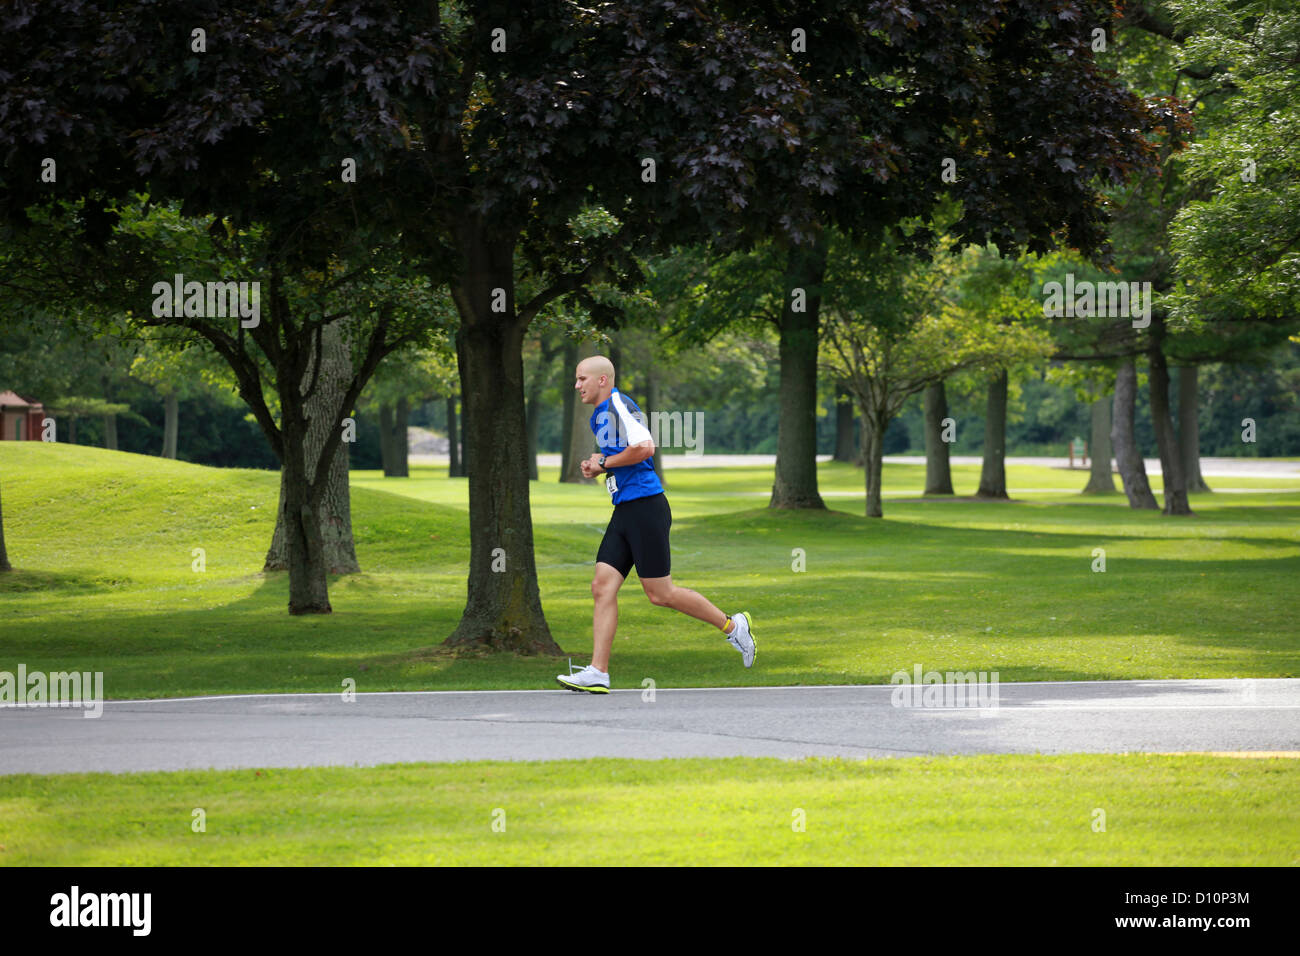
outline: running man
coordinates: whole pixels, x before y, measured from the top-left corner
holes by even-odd
[[[584,359],[577,367],[575,388],[584,404],[596,406],[589,422],[601,450],[580,464],[585,477],[603,475],[615,509],[597,554],[592,589],[594,600],[592,662],[580,672],[556,676],[559,683],[570,690],[597,693],[609,693],[609,657],[617,625],[617,594],[633,564],[648,599],[656,606],[670,607],[720,628],[729,643],[742,654],[745,668],[751,667],[756,651],[749,612],[739,612],[730,617],[697,592],[673,584],[670,574],[669,532],[672,514],[651,460],[656,447],[648,430],[634,415],[640,412],[638,406],[614,387],[615,370],[609,358],[598,355]]]

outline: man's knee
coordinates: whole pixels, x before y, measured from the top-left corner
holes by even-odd
[[[592,581],[591,590],[594,599],[599,600],[613,598],[617,593],[620,581],[613,580],[606,576],[597,575]]]
[[[646,591],[647,596],[653,605],[663,607],[672,607],[674,602],[673,597],[674,587]]]

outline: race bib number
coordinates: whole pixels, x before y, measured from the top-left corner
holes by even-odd
[[[607,490],[612,498],[618,490],[618,488],[614,474],[611,472],[607,474],[605,482]]]

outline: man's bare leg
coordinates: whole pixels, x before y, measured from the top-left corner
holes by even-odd
[[[611,649],[617,626],[618,611],[617,606],[617,594],[625,579],[614,566],[597,561],[592,584],[592,592],[594,600],[593,621],[593,645],[592,666],[603,672],[608,673]]]
[[[726,632],[730,620],[728,616],[703,596],[694,590],[674,585],[670,575],[661,578],[641,579],[642,587],[653,605],[669,607],[711,624]]]

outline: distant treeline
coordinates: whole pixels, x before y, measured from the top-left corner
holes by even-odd
[[[1200,368],[1200,447],[1203,456],[1287,457],[1300,454],[1300,344],[1290,343],[1262,367],[1209,365]],[[207,465],[274,469],[277,465],[259,429],[245,418],[246,411],[208,401],[181,401],[179,459]],[[778,412],[777,369],[771,368],[766,380],[722,408],[701,407],[667,396],[664,409],[705,412],[704,449],[706,453],[775,454]],[[1070,390],[1039,379],[1023,381],[1019,420],[1007,422],[1008,455],[1048,454],[1066,456],[1068,443],[1073,437],[1089,438],[1089,410]],[[143,385],[134,394],[122,397],[141,418],[121,421],[118,428],[120,450],[157,455],[162,443],[163,402]],[[924,454],[921,396],[914,396],[891,426],[885,438],[884,454]],[[982,400],[966,402],[949,394],[949,409],[957,425],[952,454],[980,454],[984,427]],[[381,468],[376,416],[363,412],[358,415],[357,443],[350,448],[353,469]],[[1138,390],[1135,435],[1145,454],[1154,458],[1156,449],[1146,388]],[[409,423],[446,434],[446,402],[440,399],[413,408]],[[559,452],[562,408],[557,403],[543,412],[539,430],[539,449]],[[834,451],[835,419],[829,397],[822,403],[826,413],[818,418],[818,453],[828,454]],[[102,445],[102,421],[91,417],[78,421],[78,444]],[[1247,417],[1255,420],[1257,443],[1243,443],[1241,421]],[[1171,407],[1177,408],[1177,369],[1171,381]]]

